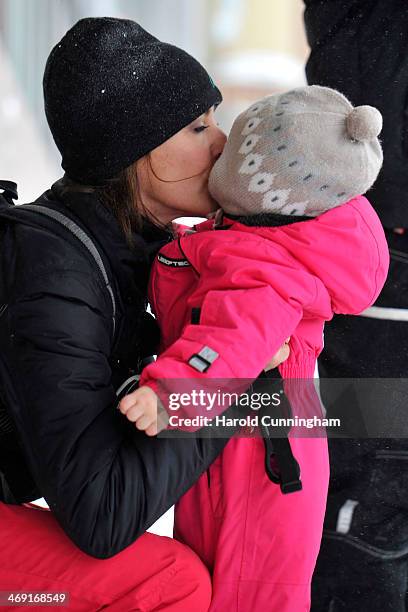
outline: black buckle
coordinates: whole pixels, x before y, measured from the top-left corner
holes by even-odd
[[[297,491],[302,490],[302,485],[301,481],[298,479],[293,481],[287,482],[282,482],[280,485],[281,490],[283,494],[289,494]]]
[[[18,199],[18,194],[17,185],[15,182],[3,180],[0,180],[0,189],[3,190],[3,197],[11,204],[15,203],[12,201]]]
[[[290,448],[290,443],[287,437],[282,439],[275,439],[275,444],[270,440],[267,428],[261,427],[262,433],[264,438],[265,450],[265,468],[268,478],[273,482],[280,485],[281,492],[284,494],[289,494],[297,491],[302,490],[302,483],[300,477],[300,467]],[[275,456],[279,473],[272,468],[270,460],[271,456]]]
[[[288,438],[288,432],[283,428],[279,428],[275,430],[276,436],[271,439],[271,433],[267,425],[262,424],[260,428],[264,439],[265,451],[265,468],[268,478],[273,482],[280,485],[281,493],[286,494],[292,493],[302,489],[302,483],[300,477],[300,467],[292,452],[290,442]],[[291,415],[291,407],[289,402],[284,393],[279,408],[279,412],[287,417]],[[277,471],[272,468],[271,461],[272,456],[276,459]]]

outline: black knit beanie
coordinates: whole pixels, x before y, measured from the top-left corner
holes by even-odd
[[[46,65],[43,82],[46,116],[55,142],[62,156],[62,166],[71,179],[84,184],[103,184],[144,155],[171,137],[222,99],[220,92],[202,65],[182,49],[160,41],[147,32],[137,23],[128,19],[106,18],[84,18],[73,26],[51,52]]]

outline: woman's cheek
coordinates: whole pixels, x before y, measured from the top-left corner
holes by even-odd
[[[195,173],[201,173],[209,172],[213,164],[210,147],[206,139],[203,138],[201,142],[195,142],[195,146],[191,149],[188,158],[190,163],[195,169]]]

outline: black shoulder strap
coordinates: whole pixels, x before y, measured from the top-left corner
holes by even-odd
[[[115,296],[104,264],[97,247],[89,235],[71,219],[62,213],[53,209],[39,205],[24,204],[17,207],[20,210],[25,209],[52,219],[64,227],[84,245],[94,260],[103,279],[104,284],[108,292],[112,306],[113,336],[115,336],[116,324],[116,314],[117,310]],[[0,180],[0,187],[3,191],[3,196],[9,204],[14,204],[13,199],[18,198],[17,189],[17,185],[10,181]]]
[[[103,278],[107,290],[109,294],[112,307],[113,335],[115,335],[116,317],[116,300],[103,262],[99,252],[95,244],[92,240],[89,235],[84,232],[74,221],[66,216],[62,213],[46,207],[38,205],[33,205],[25,204],[18,207],[19,209],[24,209],[29,210],[38,214],[43,215],[54,220],[64,227],[84,245],[94,260]]]
[[[0,501],[8,503],[20,503],[37,498],[40,494],[27,467],[23,456],[19,450],[19,444],[15,425],[6,408],[6,400],[0,393]],[[95,261],[109,295],[112,306],[113,340],[115,336],[116,322],[116,300],[105,266],[97,247],[89,235],[70,218],[58,211],[44,206],[26,204],[18,206],[18,210],[26,210],[50,218],[61,225],[81,242]],[[0,203],[2,198],[6,203],[6,207],[13,208],[14,200],[18,198],[17,185],[13,182],[0,180]],[[6,309],[0,306],[0,317]]]

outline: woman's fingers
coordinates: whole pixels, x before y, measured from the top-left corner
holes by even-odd
[[[266,371],[270,370],[275,368],[285,361],[289,356],[290,352],[290,348],[288,343],[290,339],[289,337],[273,357],[270,362],[266,365],[265,370]]]

